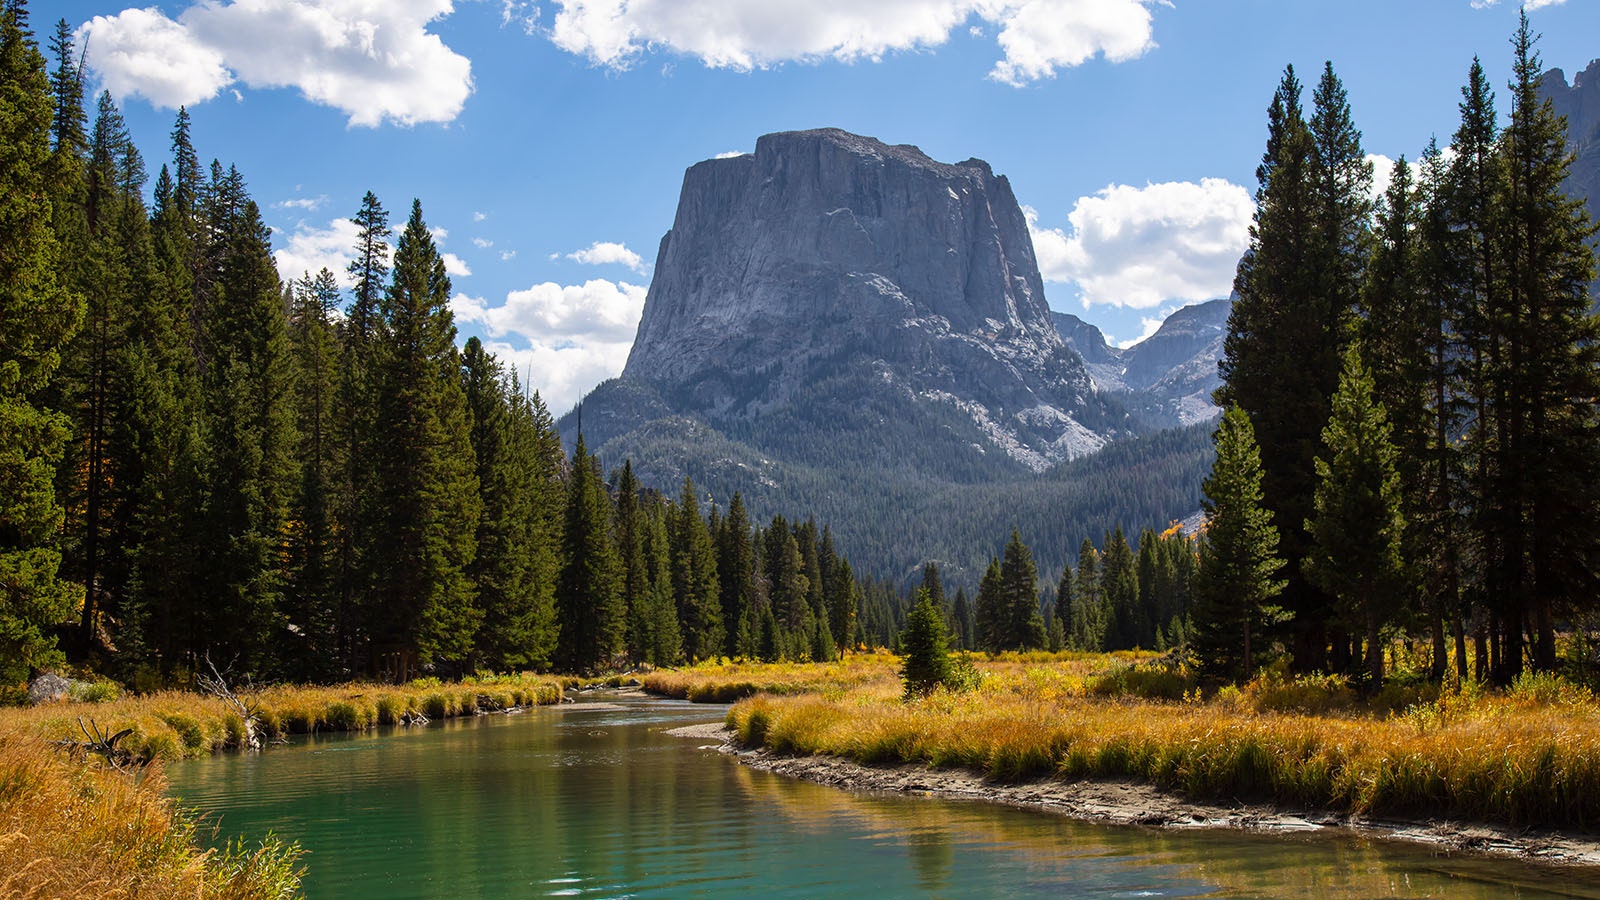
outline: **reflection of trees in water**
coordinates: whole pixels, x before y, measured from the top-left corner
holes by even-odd
[[[1600,897],[1600,870],[1540,866],[1499,858],[1440,854],[1425,846],[1384,841],[1340,831],[1281,834],[1253,834],[1211,829],[1179,830],[1095,824],[1001,805],[886,794],[862,794],[739,767],[737,784],[751,802],[781,815],[797,828],[820,834],[851,826],[880,843],[894,842],[906,847],[918,888],[934,895],[950,886],[957,858],[968,848],[1005,854],[1029,867],[1054,872],[1066,868],[1083,873],[1076,885],[1092,894],[1096,871],[1163,868],[1162,881],[1189,881],[1195,896],[1359,898],[1444,898],[1468,900]]]

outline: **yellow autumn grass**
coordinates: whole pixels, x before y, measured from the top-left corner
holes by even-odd
[[[227,898],[231,900],[269,900],[300,896],[300,849],[269,837],[253,847],[236,845],[223,852],[202,850],[194,820],[179,812],[163,794],[165,783],[157,765],[133,776],[90,761],[69,757],[39,738],[0,731],[0,897],[9,900],[120,900],[124,898]]]
[[[520,674],[441,684],[437,679],[423,679],[403,685],[350,684],[331,686],[272,686],[248,697],[257,707],[260,727],[269,739],[289,734],[335,731],[355,731],[398,722],[404,714],[422,712],[430,718],[446,718],[506,708],[559,702],[564,681],[551,677]],[[64,702],[17,708],[0,708],[0,733],[15,732],[50,740],[83,738],[78,720],[91,721],[107,735],[128,728],[133,732],[118,745],[140,757],[158,759],[192,758],[242,744],[245,724],[237,711],[218,698],[193,692],[169,691],[128,697],[102,703]]]

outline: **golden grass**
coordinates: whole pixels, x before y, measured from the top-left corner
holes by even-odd
[[[274,686],[251,696],[258,709],[259,724],[269,739],[289,734],[335,731],[357,731],[398,722],[404,714],[422,712],[430,718],[446,718],[511,707],[558,703],[564,682],[552,677],[521,675],[446,683],[430,678],[403,685]],[[0,732],[18,732],[49,740],[82,739],[78,719],[92,720],[106,733],[133,729],[120,746],[142,757],[157,759],[191,758],[242,745],[245,727],[239,713],[217,698],[191,692],[167,691],[98,703],[64,702],[19,708],[0,708]]]
[[[231,898],[257,900],[300,896],[300,849],[269,837],[254,848],[235,846],[222,853],[201,849],[195,824],[162,795],[165,784],[158,767],[144,770],[138,777],[65,755],[38,738],[11,733],[0,733],[0,899],[55,900],[59,898]]]
[[[1600,707],[1589,692],[1548,677],[1528,678],[1507,693],[1479,694],[1475,689],[1396,688],[1362,701],[1340,679],[1264,677],[1241,690],[1228,688],[1204,700],[1182,671],[1102,657],[1034,661],[979,659],[980,687],[967,694],[936,693],[922,700],[904,701],[892,676],[857,683],[843,690],[810,690],[827,672],[797,673],[788,685],[742,700],[729,711],[728,722],[744,743],[788,753],[834,755],[869,764],[908,762],[969,769],[1003,780],[1050,777],[1140,779],[1199,798],[1267,800],[1362,814],[1437,814],[1513,825],[1600,826]]]

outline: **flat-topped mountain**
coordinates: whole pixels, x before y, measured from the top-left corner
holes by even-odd
[[[975,452],[997,452],[1036,470],[1098,449],[1117,428],[1111,413],[1094,391],[1081,359],[1067,348],[1051,321],[1026,222],[1007,181],[980,159],[945,165],[915,149],[831,129],[768,134],[758,140],[754,154],[703,161],[687,170],[673,227],[662,240],[638,333],[622,378],[650,386],[675,413],[696,415],[713,424],[748,423],[779,412],[811,421],[818,402],[827,409],[818,426],[837,423],[831,400],[816,395],[816,385],[842,379],[900,407],[902,416],[966,419]]]

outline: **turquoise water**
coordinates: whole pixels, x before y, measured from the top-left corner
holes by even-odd
[[[724,708],[624,697],[611,706],[580,704],[353,737],[318,738],[254,755],[227,755],[168,767],[171,793],[204,814],[219,844],[236,835],[259,836],[271,830],[308,848],[306,890],[310,898],[463,898],[469,900],[540,897],[1051,897],[1395,897],[1486,898],[1600,897],[1600,878],[1581,871],[1548,869],[1497,860],[1435,857],[1424,850],[1339,835],[1276,837],[1092,825],[1007,807],[917,797],[860,795],[752,771],[690,739],[663,734],[670,727],[719,719]]]

